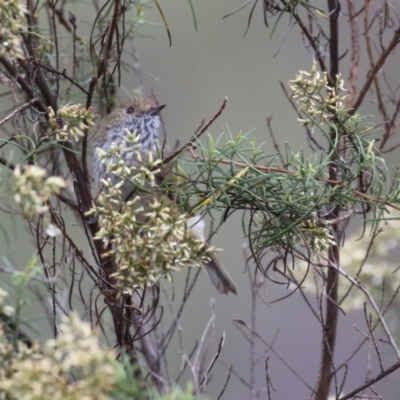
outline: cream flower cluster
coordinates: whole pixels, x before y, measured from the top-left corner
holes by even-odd
[[[309,125],[313,128],[317,124],[328,124],[340,113],[345,111],[344,104],[347,95],[341,96],[341,92],[345,92],[344,81],[339,74],[337,78],[336,88],[329,86],[327,72],[320,73],[317,69],[315,61],[310,72],[304,71],[300,71],[294,80],[289,81],[289,86],[293,93],[292,98],[296,100],[301,111],[305,113],[306,118],[298,120],[304,125]]]
[[[0,321],[0,399],[51,400],[77,400],[88,399],[108,400],[112,398],[111,393],[116,389],[121,365],[116,359],[116,354],[110,349],[105,349],[101,347],[96,336],[87,323],[83,322],[77,314],[71,313],[69,317],[65,317],[60,326],[60,334],[56,340],[48,340],[41,349],[37,343],[30,348],[21,342],[14,344],[10,342],[5,334],[4,327]],[[2,307],[3,298],[0,292],[0,310]]]
[[[49,200],[52,193],[58,194],[66,185],[64,179],[60,177],[46,177],[46,169],[33,165],[27,165],[23,167],[17,165],[14,170],[13,177],[14,181],[11,189],[16,203],[22,206],[23,213],[27,216],[32,216],[45,213],[48,209],[47,201]]]
[[[95,238],[102,241],[104,246],[103,258],[114,257],[119,269],[113,274],[119,285],[119,291],[128,291],[136,286],[143,287],[150,286],[164,276],[169,278],[171,272],[178,270],[183,266],[198,266],[208,259],[209,253],[217,250],[205,246],[204,240],[192,237],[188,225],[188,215],[181,213],[177,206],[155,183],[161,160],[154,159],[151,152],[145,157],[138,152],[140,147],[138,134],[127,132],[120,144],[113,143],[108,152],[98,149],[98,153],[105,164],[108,178],[102,180],[103,190],[88,214],[96,216],[100,228]],[[135,198],[125,201],[127,194],[127,185],[134,192]],[[134,160],[130,166],[126,159]]]
[[[21,23],[25,18],[27,11],[24,5],[19,0],[0,0],[0,57],[7,56],[13,59],[24,58],[24,55],[21,46],[22,39],[19,33],[25,26]]]
[[[92,113],[91,109],[87,109],[80,104],[75,104],[71,105],[67,104],[58,108],[57,115],[51,107],[49,109],[49,125],[53,132],[55,132],[56,138],[58,142],[73,141],[71,140],[78,141],[80,137],[84,137],[84,131],[94,125],[94,120],[96,116]]]

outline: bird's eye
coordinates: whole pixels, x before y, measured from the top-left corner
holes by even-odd
[[[133,107],[129,107],[126,109],[126,113],[129,114],[133,114],[134,112],[134,108]]]

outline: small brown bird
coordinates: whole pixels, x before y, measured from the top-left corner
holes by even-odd
[[[152,100],[144,100],[136,98],[117,108],[100,122],[97,126],[93,144],[95,148],[94,163],[94,177],[100,188],[101,184],[101,179],[110,178],[114,184],[118,182],[118,178],[114,173],[107,174],[106,170],[108,165],[116,162],[111,156],[103,163],[96,149],[99,148],[108,153],[113,142],[120,145],[126,134],[126,129],[130,132],[136,132],[140,137],[139,142],[140,146],[139,150],[144,162],[151,152],[155,159],[157,154],[159,130],[160,126],[159,112],[164,108],[164,105],[156,105]],[[220,293],[232,293],[237,294],[236,288],[231,278],[227,272],[213,253],[209,262],[204,266],[212,282]],[[195,238],[204,240],[204,222],[197,216],[188,219],[188,225],[190,228],[191,235]],[[132,152],[127,152],[124,159],[125,165],[129,167],[139,165],[136,155]],[[123,189],[123,193],[127,196],[129,192]]]

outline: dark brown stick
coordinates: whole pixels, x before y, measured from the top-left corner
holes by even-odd
[[[26,108],[30,107],[33,104],[39,101],[39,97],[38,99],[37,97],[33,99],[24,104],[16,109],[10,114],[1,120],[0,121],[0,126],[1,126],[10,120],[16,115],[22,111]]]
[[[344,396],[341,397],[337,400],[346,400],[354,398],[355,395],[365,389],[369,387],[375,383],[381,380],[385,377],[389,375],[394,372],[400,368],[400,361],[391,366],[381,373],[374,378],[368,380],[362,385],[352,391]]]
[[[369,71],[366,82],[361,90],[359,95],[353,106],[352,114],[354,114],[363,102],[364,98],[371,86],[375,79],[375,78],[379,71],[383,66],[389,56],[399,43],[400,39],[400,28],[395,31],[394,36],[386,49],[382,53],[380,57],[372,69]]]
[[[191,146],[193,146],[194,141],[198,139],[215,121],[222,113],[225,108],[227,104],[228,99],[226,97],[217,113],[213,116],[205,126],[201,125],[200,127],[202,127],[199,133],[197,130],[189,141],[188,141],[181,147],[169,156],[165,158],[164,163],[165,164],[169,163],[172,160],[177,156],[182,153],[185,149]]]
[[[329,268],[326,284],[326,314],[323,320],[322,349],[320,374],[315,396],[315,400],[326,400],[328,397],[332,378],[331,369],[334,369],[334,355],[337,331],[338,309],[337,305],[338,297],[338,290],[339,274],[337,270]],[[332,82],[332,87],[336,87],[336,82],[339,71],[339,29],[338,20],[340,3],[335,0],[328,0],[330,31],[329,45],[330,61],[330,78]],[[339,249],[338,245],[334,245],[329,248],[328,254],[329,262],[340,267]],[[335,161],[338,156],[331,147],[332,158],[329,164],[329,179],[334,180],[338,180],[338,176]],[[340,207],[336,206],[330,214],[330,218],[335,219],[339,218],[340,214]],[[340,224],[334,223],[332,227],[337,237],[340,237]],[[334,143],[336,139],[336,130],[331,130],[331,143]],[[334,205],[334,198],[332,202]]]

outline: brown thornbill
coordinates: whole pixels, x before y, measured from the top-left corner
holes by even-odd
[[[141,161],[135,152],[130,151],[124,152],[124,164],[129,167],[139,167],[140,163],[148,159],[150,154],[156,159],[158,152],[158,140],[160,125],[159,113],[164,107],[164,105],[157,105],[151,100],[140,99],[136,98],[117,108],[98,123],[94,138],[95,155],[94,153],[94,177],[98,186],[102,187],[102,179],[110,178],[113,184],[117,184],[120,179],[113,173],[107,173],[107,165],[111,164],[116,161],[111,157],[104,159],[97,150],[98,147],[104,152],[108,153],[113,143],[120,146],[122,141],[126,138],[127,132],[134,133],[139,137],[137,150],[140,154]],[[212,254],[209,261],[204,266],[212,282],[220,293],[237,293],[236,288],[230,276],[214,254]],[[195,238],[204,240],[204,235],[203,231],[204,223],[196,216],[189,219],[187,224],[190,228],[191,235]],[[124,198],[129,195],[132,190],[132,186],[123,184],[122,191]]]

